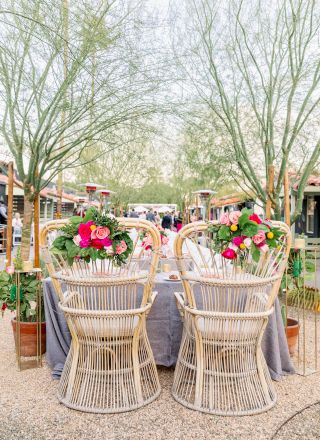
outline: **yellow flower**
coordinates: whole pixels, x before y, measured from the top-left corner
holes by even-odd
[[[268,240],[269,239],[273,239],[274,237],[274,233],[272,232],[268,232],[267,235]]]
[[[95,230],[97,227],[97,226],[93,224],[93,225],[90,226],[91,231]]]
[[[230,226],[230,230],[233,232],[237,231],[238,230],[238,226],[233,224],[233,225]]]
[[[243,243],[242,242],[239,246],[240,249],[243,250],[246,248],[245,244]]]

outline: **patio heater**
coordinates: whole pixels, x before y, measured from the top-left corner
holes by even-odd
[[[109,212],[108,211],[109,199],[112,194],[115,194],[115,192],[107,189],[102,189],[97,191],[100,195],[101,211],[105,213]]]
[[[204,189],[196,191],[194,191],[193,194],[198,195],[199,195],[201,203],[203,204],[204,208],[204,220],[209,219],[209,210],[208,213],[208,218],[207,217],[207,205],[209,200],[211,196],[217,192],[215,191]]]
[[[97,189],[102,187],[101,185],[90,182],[88,183],[80,184],[80,186],[84,186],[86,191],[88,195],[88,201],[89,207],[92,205],[93,199]]]
[[[83,217],[84,215],[84,203],[88,200],[84,197],[78,197],[78,202],[80,206],[80,216]]]

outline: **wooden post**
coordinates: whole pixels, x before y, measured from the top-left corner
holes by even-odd
[[[269,165],[268,170],[268,180],[267,197],[266,208],[265,217],[269,219],[271,218],[271,208],[272,204],[271,195],[273,194],[274,188],[274,174],[275,170],[273,165]]]
[[[40,268],[40,262],[39,243],[39,230],[40,210],[40,195],[38,194],[35,199],[34,202],[34,268]]]
[[[68,54],[69,22],[69,5],[68,0],[63,0],[62,9],[63,24],[64,42],[63,64],[64,80],[66,80],[68,72]],[[58,176],[57,183],[57,205],[56,218],[61,219],[62,217],[62,204],[63,182],[63,173],[60,169]],[[61,114],[61,127],[64,129],[66,117],[65,106],[64,107]],[[63,150],[65,146],[64,132],[60,140],[60,149]],[[64,104],[66,104],[66,98],[68,97],[64,96]],[[62,161],[59,165],[62,166]]]
[[[289,227],[291,226],[290,217],[290,205],[289,186],[289,180],[288,169],[286,168],[284,176],[284,216],[285,222]]]
[[[8,199],[7,204],[8,208],[7,215],[7,229],[6,252],[6,267],[11,266],[12,254],[12,232],[13,210],[13,195],[14,175],[14,171],[13,162],[9,162],[8,167]]]

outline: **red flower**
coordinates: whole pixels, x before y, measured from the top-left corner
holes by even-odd
[[[97,249],[103,249],[104,245],[102,241],[103,240],[97,239],[93,239],[91,242],[91,246]]]
[[[253,221],[258,224],[261,224],[262,222],[260,218],[257,214],[252,214],[249,218],[249,220]]]
[[[237,254],[236,253],[233,249],[229,248],[228,248],[224,250],[221,255],[225,258],[228,259],[232,260],[237,258]]]
[[[7,307],[7,304],[5,303],[3,303],[1,309],[3,311],[5,311]]]

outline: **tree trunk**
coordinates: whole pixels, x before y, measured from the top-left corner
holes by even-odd
[[[24,203],[23,226],[22,233],[21,250],[21,254],[22,260],[29,260],[30,256],[31,233],[31,229],[33,213],[33,201],[34,197],[29,186],[24,188]]]

